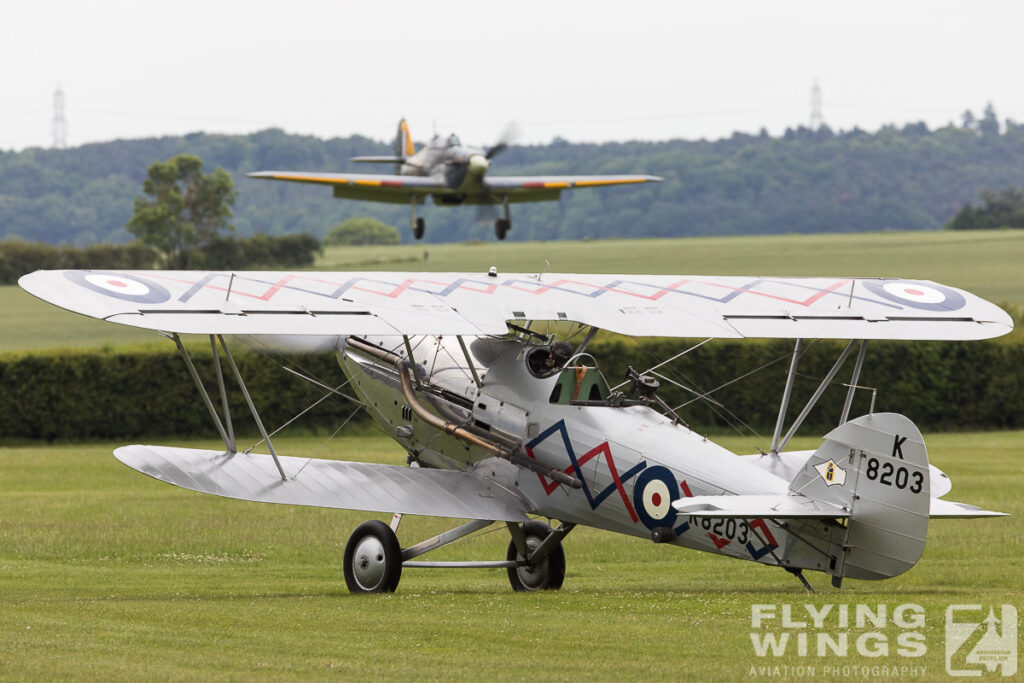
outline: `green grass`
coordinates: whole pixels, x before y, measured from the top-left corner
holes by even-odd
[[[513,594],[501,570],[406,570],[396,595],[351,597],[345,589],[339,561],[348,532],[368,516],[361,513],[246,503],[197,494],[168,486],[127,469],[109,455],[114,444],[44,445],[0,449],[0,679],[273,679],[338,677],[344,679],[661,679],[728,680],[748,678],[750,665],[823,665],[816,657],[754,658],[749,638],[751,605],[764,603],[897,605],[913,601],[926,609],[927,655],[920,659],[851,657],[829,663],[927,666],[926,679],[943,678],[943,612],[950,603],[1012,604],[1024,608],[1024,539],[1017,520],[1024,511],[1024,432],[935,435],[928,440],[932,462],[946,470],[955,483],[950,498],[1015,513],[1014,519],[934,521],[923,560],[907,574],[885,582],[850,582],[837,593],[820,573],[809,576],[820,592],[810,597],[783,571],[587,529],[577,529],[566,540],[568,570],[563,590],[544,594]],[[401,450],[383,437],[351,437],[332,441],[320,456],[400,463]],[[435,559],[492,559],[503,556],[508,534],[500,530],[444,548]],[[443,530],[450,521],[406,517],[399,536],[407,544]],[[279,439],[278,449],[287,454],[311,453],[321,445],[315,438]],[[722,439],[724,444],[743,449],[743,441]]]
[[[888,276],[928,279],[963,288],[992,301],[1024,307],[1024,231],[936,232],[761,236],[748,237],[506,243],[490,242],[438,245],[405,245],[393,247],[329,247],[315,267],[326,270],[411,270],[486,272],[492,264],[504,272],[579,272],[780,275]],[[112,325],[65,312],[37,300],[15,287],[0,287],[0,351],[135,345],[156,339],[152,332]]]

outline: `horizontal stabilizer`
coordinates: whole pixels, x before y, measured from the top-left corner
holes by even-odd
[[[349,160],[353,162],[364,163],[392,163],[401,164],[405,162],[405,158],[396,156],[359,156],[355,157],[351,157]]]
[[[1008,516],[1007,513],[985,510],[977,506],[934,498],[930,502],[929,518],[976,518]]]
[[[802,495],[725,495],[721,496],[699,496],[682,498],[675,501],[672,506],[681,514],[698,517],[754,519],[759,518],[788,519],[793,518],[830,519],[850,517],[850,511],[844,507],[821,501],[817,501]]]
[[[278,456],[288,479],[282,480],[271,455],[140,445],[116,448],[114,456],[131,468],[164,482],[195,491],[242,500],[378,512],[517,522],[527,521],[528,506],[518,495],[474,473],[355,462]]]

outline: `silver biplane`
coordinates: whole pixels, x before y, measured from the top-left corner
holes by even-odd
[[[564,190],[657,182],[662,178],[645,175],[488,176],[491,161],[509,145],[502,141],[485,149],[466,146],[453,134],[446,138],[436,136],[417,152],[406,121],[401,119],[393,146],[394,156],[363,156],[351,158],[352,162],[394,164],[395,174],[330,173],[309,171],[262,171],[246,174],[253,178],[332,186],[334,198],[391,203],[409,204],[411,208],[411,229],[415,239],[422,239],[425,229],[425,219],[416,216],[416,208],[430,197],[437,206],[473,205],[503,207],[503,216],[495,220],[495,236],[502,241],[511,227],[510,203],[549,201],[558,200]]]
[[[943,499],[952,485],[929,461],[923,438],[911,419],[891,412],[848,416],[869,340],[970,340],[994,337],[1011,331],[1012,319],[999,308],[964,291],[924,280],[549,274],[499,274],[493,267],[489,273],[41,271],[20,278],[22,288],[59,307],[113,322],[160,331],[175,339],[224,444],[220,451],[136,444],[116,449],[117,459],[144,474],[187,489],[244,500],[393,513],[391,525],[371,520],[354,529],[344,552],[344,575],[351,592],[395,591],[404,567],[450,565],[505,568],[515,590],[555,589],[562,585],[566,563],[562,540],[578,524],[782,568],[794,574],[810,589],[804,570],[827,573],[838,588],[843,578],[874,580],[897,576],[912,567],[922,554],[930,518],[990,517],[1002,514]],[[586,348],[597,329],[625,335],[698,339],[785,338],[796,340],[773,440],[764,453],[739,456],[693,432],[659,395],[656,373],[631,371],[624,385],[611,386]],[[344,374],[375,422],[408,452],[408,467],[278,455],[224,339],[252,335],[277,343],[298,341],[337,353]],[[851,339],[794,423],[784,424],[803,339]],[[785,451],[787,443],[849,357],[855,358],[844,411],[815,451]],[[423,562],[421,555],[497,522],[506,524],[510,537],[506,558],[464,563]],[[241,389],[265,445],[266,455],[237,449],[225,387],[224,362]],[[438,536],[403,548],[395,533],[405,513],[470,520]],[[179,334],[209,334],[220,395],[218,410],[181,342]],[[539,332],[541,320],[580,326],[574,345]]]

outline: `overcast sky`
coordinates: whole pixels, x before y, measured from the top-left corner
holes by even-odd
[[[521,130],[520,143],[547,142],[556,135],[575,141],[726,137],[736,130],[755,133],[763,126],[774,134],[809,121],[813,82],[821,83],[824,121],[834,128],[876,129],[883,124],[925,120],[932,128],[956,120],[967,107],[978,114],[990,100],[1001,117],[1024,122],[1024,59],[1021,49],[1024,3],[927,1],[655,2],[430,0],[417,2],[280,0],[142,2],[41,0],[31,3],[5,3],[0,14],[0,150],[52,145],[53,94],[59,83],[65,95],[68,144],[197,132],[245,133],[271,127],[324,137],[358,134],[389,141],[400,116],[408,117],[415,139],[455,131],[468,143],[491,144],[513,120]]]

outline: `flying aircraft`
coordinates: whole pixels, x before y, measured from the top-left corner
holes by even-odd
[[[511,227],[510,203],[558,200],[563,190],[654,182],[662,181],[659,177],[647,175],[488,176],[491,160],[509,145],[504,140],[486,149],[464,146],[454,133],[445,139],[437,135],[417,152],[406,119],[401,119],[393,146],[394,156],[363,156],[351,158],[352,162],[393,164],[395,174],[328,173],[307,171],[263,171],[247,174],[251,178],[329,185],[335,198],[405,204],[411,206],[411,228],[415,239],[422,239],[426,221],[416,215],[416,208],[430,196],[435,204],[444,206],[473,205],[501,205],[504,215],[495,221],[495,236],[502,241]]]
[[[187,489],[236,499],[392,514],[390,525],[376,519],[357,526],[346,544],[343,563],[346,585],[355,593],[393,592],[410,568],[457,566],[504,568],[514,590],[559,589],[567,561],[562,541],[578,524],[781,568],[811,587],[804,571],[823,572],[837,588],[844,579],[882,580],[908,571],[922,555],[930,519],[989,517],[1003,514],[944,499],[952,484],[929,460],[923,437],[910,418],[891,412],[849,416],[870,340],[973,340],[1010,332],[1013,320],[997,306],[961,290],[928,281],[885,279],[552,274],[502,274],[493,268],[487,273],[96,271],[38,271],[20,278],[21,287],[45,301],[88,316],[161,332],[175,341],[225,447],[214,450],[152,445],[118,447],[115,458],[146,475]],[[587,348],[597,329],[624,335],[680,338],[680,352],[662,366],[715,339],[782,338],[795,340],[773,438],[762,453],[737,455],[689,429],[682,414],[658,393],[666,369],[630,370],[624,382],[613,386]],[[294,343],[337,353],[345,384],[306,377],[330,396],[352,390],[380,428],[406,450],[408,467],[278,454],[234,359],[231,346],[249,337],[279,347]],[[850,356],[855,357],[843,412],[815,450],[787,451],[786,445]],[[851,339],[796,419],[786,426],[790,397],[805,339]],[[506,557],[469,562],[428,562],[417,557],[494,524],[506,524],[510,538]],[[431,539],[401,545],[396,533],[405,514],[469,520]],[[240,449],[225,388],[226,373],[238,384],[262,441]],[[210,394],[181,339],[180,335],[209,335],[219,400]],[[560,338],[546,331],[553,321]]]

